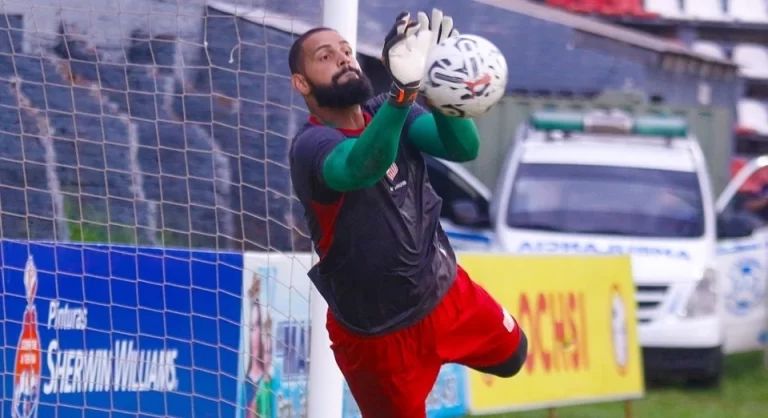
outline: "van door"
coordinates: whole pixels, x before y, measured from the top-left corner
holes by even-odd
[[[766,330],[766,287],[768,283],[768,168],[768,155],[747,162],[736,174],[716,202],[717,228],[717,262],[723,306],[726,341],[725,346],[725,354],[757,350],[761,348],[761,334]]]

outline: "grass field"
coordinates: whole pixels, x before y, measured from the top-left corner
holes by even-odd
[[[686,389],[682,387],[648,387],[645,399],[632,402],[633,418],[768,418],[768,372],[762,366],[762,352],[728,357],[726,365],[726,375],[720,388],[708,390],[698,389]],[[624,403],[610,403],[557,409],[557,418],[624,418]],[[522,413],[512,413],[492,416],[492,418],[548,418],[548,411],[534,411]]]

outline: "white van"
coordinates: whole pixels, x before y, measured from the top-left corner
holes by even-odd
[[[647,374],[655,376],[668,374],[707,384],[719,383],[724,354],[758,349],[765,322],[766,264],[768,260],[768,231],[763,220],[744,211],[743,197],[735,198],[742,183],[756,170],[768,164],[768,157],[748,163],[715,202],[704,157],[696,139],[689,134],[684,120],[666,117],[642,117],[633,119],[621,112],[595,112],[583,114],[540,112],[519,129],[516,144],[507,157],[488,211],[491,249],[518,254],[631,254],[636,285],[640,340]],[[450,226],[444,227],[452,239],[456,239]],[[469,217],[464,224],[473,225]]]

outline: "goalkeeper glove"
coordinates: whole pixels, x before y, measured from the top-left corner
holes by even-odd
[[[431,35],[430,50],[442,42],[446,39],[458,36],[459,32],[454,27],[454,23],[452,17],[443,14],[443,12],[439,9],[433,8],[431,19],[428,19],[426,13],[419,11],[418,18],[421,27],[428,27]],[[425,91],[427,83],[422,83],[420,90]],[[425,68],[425,72],[430,70],[429,68]]]
[[[432,40],[432,34],[426,25],[422,25],[417,21],[410,21],[410,13],[404,12],[398,15],[395,23],[385,39],[382,57],[384,65],[393,80],[389,102],[395,106],[410,106],[416,100],[426,69],[426,61]]]
[[[428,19],[426,13],[419,11],[418,18],[421,27],[427,27],[431,34],[431,41],[430,49],[444,41],[446,39],[454,37],[459,35],[459,33],[454,27],[454,23],[452,17],[443,14],[442,10],[434,8],[432,11],[431,19]]]

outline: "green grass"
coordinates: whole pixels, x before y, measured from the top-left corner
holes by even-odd
[[[768,417],[768,372],[762,366],[762,353],[750,353],[728,357],[726,364],[726,375],[720,388],[714,389],[687,389],[682,386],[651,387],[647,389],[645,398],[632,402],[632,418],[761,418]],[[624,403],[618,402],[557,409],[556,418],[624,418]],[[494,418],[549,418],[548,411],[533,411],[521,413],[512,413],[490,416]]]
[[[107,221],[105,214],[99,213],[85,213],[76,197],[66,196],[64,202],[64,214],[69,232],[71,242],[84,243],[93,243],[127,245],[137,245],[137,227],[124,226],[111,224]],[[166,247],[188,248],[190,244],[185,234],[166,230],[156,231],[157,242]]]
[[[67,224],[71,242],[94,243],[129,244],[135,244],[136,241],[135,228],[131,228],[117,225],[108,225],[108,223],[103,215],[97,216],[90,214],[81,214],[81,210],[76,198],[67,196],[64,201],[64,215],[67,220]]]

